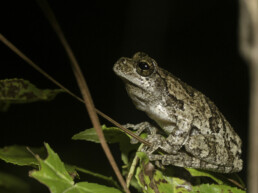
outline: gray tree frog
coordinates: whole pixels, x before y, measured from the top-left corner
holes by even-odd
[[[167,71],[159,67],[156,61],[144,53],[138,52],[131,58],[121,57],[115,64],[113,68],[114,72],[124,81],[127,92],[138,110],[143,111],[153,120],[157,123],[158,128],[146,122],[135,125],[129,124],[126,126],[136,129],[138,135],[145,130],[149,133],[147,140],[152,144],[150,148],[145,147],[148,157],[153,161],[159,161],[164,165],[173,165],[181,167],[188,167],[213,171],[223,173],[228,173],[237,172],[242,170],[241,149],[241,140],[229,123],[210,99],[200,92],[185,83]],[[165,152],[161,154],[156,153],[157,150]]]

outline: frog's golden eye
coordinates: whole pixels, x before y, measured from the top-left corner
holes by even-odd
[[[154,71],[154,64],[152,63],[148,63],[143,61],[139,61],[141,62],[138,62],[136,66],[136,70],[139,75],[143,76],[147,77],[145,76],[150,76]]]

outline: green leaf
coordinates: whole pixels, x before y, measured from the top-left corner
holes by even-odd
[[[208,177],[212,179],[219,184],[224,184],[223,181],[216,177],[214,173],[208,171],[193,169],[195,168],[184,168],[192,175],[190,176],[197,177]]]
[[[226,193],[245,193],[246,191],[238,189],[238,188],[233,187],[226,185],[209,184],[203,184],[199,186],[194,186],[192,192],[195,193],[223,193],[221,192]]]
[[[103,175],[95,172],[89,171],[91,170],[86,170],[86,169],[75,166],[72,167],[76,170],[76,171],[81,172],[85,174],[87,174],[95,177],[106,181],[107,182],[111,185],[115,187],[120,188],[120,187],[117,182],[117,181],[114,180],[111,176],[109,177]]]
[[[25,103],[29,103],[39,101],[46,101],[54,99],[56,95],[60,93],[61,92],[65,92],[61,89],[52,89],[54,90],[48,89],[39,89],[28,81],[26,80],[14,78],[15,79],[10,79],[0,80],[0,110],[5,111],[7,110],[10,104]]]
[[[136,150],[139,145],[134,145],[130,144],[130,140],[128,136],[126,134],[116,127],[107,127],[104,125],[102,125],[102,129],[106,140],[108,143],[119,143],[120,149],[122,154],[121,154],[123,162],[126,164],[128,164],[128,155],[132,150]],[[82,140],[89,141],[97,143],[99,143],[99,139],[97,134],[94,128],[90,128],[92,129],[86,129],[86,130],[74,135],[72,138],[74,140]]]
[[[23,166],[29,166],[36,167],[40,164],[33,154],[36,154],[40,156],[41,157],[46,157],[47,153],[44,147],[36,148],[29,147],[28,150],[26,146],[22,146],[14,145],[12,146],[7,146],[3,148],[0,148],[0,159],[1,159],[6,162],[9,163],[16,165]],[[65,164],[65,166],[70,175],[78,177],[79,176],[75,169],[76,166],[72,166],[67,164]]]
[[[128,188],[131,184],[131,186],[138,190],[139,193],[141,191],[141,187],[138,183],[136,177],[134,175],[136,167],[138,166],[139,158],[136,154],[131,162],[126,163],[123,167],[123,175],[128,177],[126,177],[126,181]],[[137,150],[137,152],[140,152],[142,148],[145,145],[141,144]]]
[[[117,189],[113,188],[93,183],[83,182],[75,183],[71,177],[66,170],[64,164],[60,159],[58,155],[53,151],[47,143],[45,143],[45,146],[47,150],[48,154],[48,155],[47,159],[43,160],[38,156],[36,156],[40,164],[40,170],[38,171],[35,170],[30,172],[30,176],[36,179],[47,186],[50,189],[51,193],[64,193],[62,192],[71,193],[94,193],[103,192],[122,193]]]
[[[66,190],[66,193],[98,193],[120,193],[122,192],[114,188],[112,188],[102,185],[94,183],[84,182],[80,182],[71,187],[70,189]]]
[[[30,193],[28,184],[21,179],[17,177],[6,173],[0,172],[0,192],[3,193]]]
[[[26,146],[22,146],[14,145],[12,146],[7,146],[3,148],[0,148],[0,159],[4,160],[5,162],[10,163],[21,166],[37,166],[38,164],[38,162],[32,154],[33,153],[29,152]],[[42,156],[46,155],[46,152],[44,148],[43,147],[41,148],[30,148],[31,151]]]
[[[109,143],[117,143],[122,141],[126,136],[122,131],[115,127],[107,127],[104,125],[102,125],[102,129],[104,133],[106,140]],[[84,140],[93,142],[98,143],[99,143],[99,139],[95,129],[93,128],[89,129],[86,129],[86,130],[74,135],[72,138],[74,140]]]

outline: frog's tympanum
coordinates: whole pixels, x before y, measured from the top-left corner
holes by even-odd
[[[157,161],[164,165],[172,165],[182,167],[188,167],[207,170],[224,173],[238,172],[242,169],[241,150],[241,140],[229,123],[211,100],[201,93],[157,65],[156,61],[144,53],[138,52],[131,58],[121,57],[115,64],[113,69],[118,76],[124,81],[128,94],[131,98],[137,109],[143,111],[153,120],[157,123],[158,127],[155,127],[147,122],[144,122],[136,125],[128,124],[126,126],[137,130],[137,135],[146,130],[149,134],[146,140],[152,144],[151,147],[145,147],[146,152],[151,161]],[[156,153],[162,151],[164,154]]]

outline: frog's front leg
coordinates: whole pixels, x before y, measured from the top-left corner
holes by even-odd
[[[132,129],[137,131],[135,133],[138,137],[145,129],[149,135],[155,135],[158,129],[152,125],[148,122],[142,122],[138,124],[130,124],[130,123],[123,125],[124,127],[128,129],[128,128],[132,128]],[[138,140],[134,138],[132,138],[130,142],[133,144],[139,143],[138,142]]]
[[[189,131],[191,127],[191,124],[186,122],[179,122],[177,125],[177,127],[173,127],[173,129],[171,129],[171,132],[166,139],[164,136],[157,134],[156,134],[152,136],[148,136],[147,140],[153,145],[146,150],[147,154],[151,154],[155,152],[156,150],[160,149],[166,153],[169,154],[176,154],[181,148],[188,139],[189,137]],[[166,129],[169,130],[169,126],[167,126]]]

